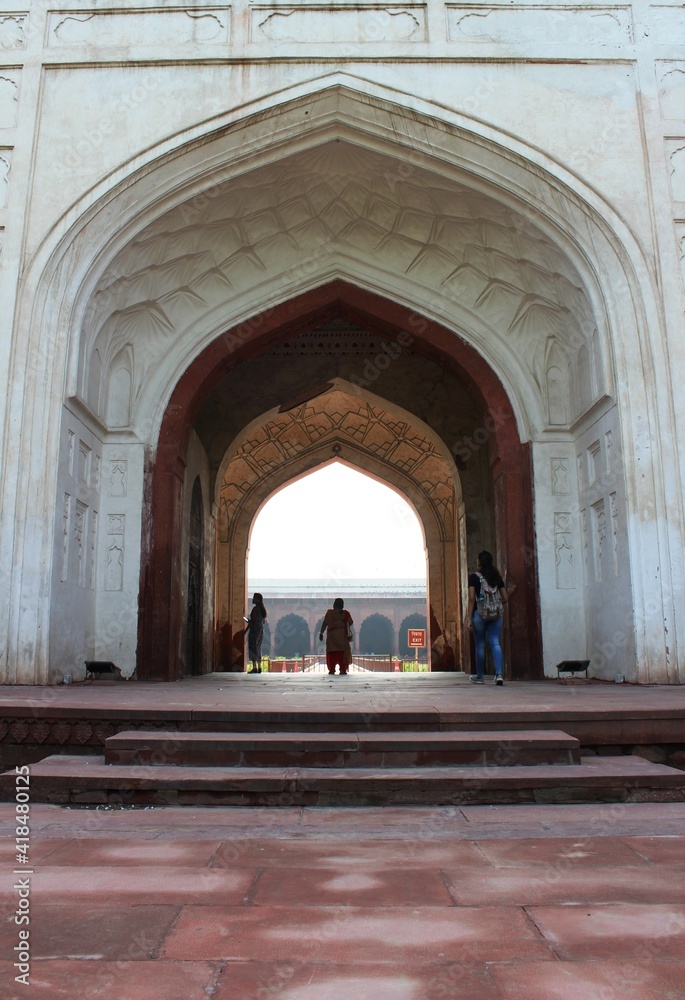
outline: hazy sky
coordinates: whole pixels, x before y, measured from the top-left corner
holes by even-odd
[[[286,487],[267,502],[254,523],[249,550],[248,575],[251,580],[270,578],[426,578],[426,565],[423,536],[417,517],[406,501],[393,491],[368,477],[336,462]]]

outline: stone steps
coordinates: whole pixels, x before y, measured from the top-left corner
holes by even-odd
[[[390,734],[383,732],[321,733],[303,732],[273,733],[181,733],[174,731],[122,732],[105,740],[105,763],[113,765],[171,765],[217,767],[259,767],[392,768],[460,766],[465,767],[532,765],[576,765],[580,763],[580,746],[578,740],[560,731],[503,731],[493,732],[405,732]]]
[[[447,805],[532,803],[685,801],[685,772],[636,757],[588,757],[575,766],[549,764],[473,767],[340,768],[328,767],[204,767],[169,764],[143,765],[105,764],[103,757],[55,755],[30,766],[31,801],[78,805],[297,806],[324,806]],[[14,772],[0,776],[0,792],[7,801],[15,795]]]

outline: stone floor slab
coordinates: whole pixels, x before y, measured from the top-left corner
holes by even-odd
[[[528,867],[532,865],[542,865],[553,868],[559,867],[569,869],[593,867],[644,866],[648,861],[630,847],[630,841],[622,841],[615,838],[586,838],[524,838],[512,841],[501,839],[485,841],[479,845],[482,852],[492,865],[499,868],[518,867]]]
[[[603,959],[608,960],[619,958],[643,961],[671,959],[682,959],[685,954],[685,907],[655,903],[650,905],[559,906],[531,908],[530,913],[539,928],[561,958],[571,960]]]
[[[459,870],[445,872],[456,902],[463,906],[530,906],[548,903],[576,904],[593,903],[685,903],[685,865],[600,868],[572,869],[560,864],[547,867],[532,866],[513,869],[481,870],[475,873]]]
[[[37,961],[32,963],[31,979],[29,987],[14,982],[15,971],[11,963],[2,961],[0,965],[0,981],[3,985],[2,1000],[89,1000],[208,1000],[219,972],[215,965],[203,962],[156,962],[147,964],[139,962]]]
[[[242,901],[254,879],[255,873],[248,869],[200,869],[173,867],[148,867],[143,870],[131,867],[106,868],[66,866],[42,869],[31,881],[31,898],[34,905],[69,900],[101,898],[115,900],[119,903],[198,904],[213,901],[236,905]],[[0,900],[13,899],[16,895],[12,887],[15,876],[4,871],[0,876]]]
[[[275,962],[289,961],[295,956],[302,962],[364,963],[475,962],[523,959],[550,960],[553,954],[548,944],[522,909],[510,908],[398,907],[251,907],[187,906],[168,936],[161,953],[164,958],[219,960],[262,960],[266,954]]]
[[[132,906],[112,905],[112,901],[102,898],[98,901],[64,901],[48,904],[42,902],[32,907],[30,917],[30,948],[32,960],[36,960],[143,961],[150,960],[178,914],[180,908],[175,905],[144,905]],[[0,955],[9,956],[17,942],[18,929],[11,914],[9,919],[0,925]]]
[[[630,849],[646,860],[653,863],[685,863],[685,836],[656,836],[652,837],[636,837],[625,840]]]
[[[285,1000],[443,1000],[456,996],[461,1000],[501,1000],[485,964],[467,965],[451,963],[421,966],[398,962],[395,966],[366,964],[361,966],[343,963],[333,964],[324,959],[320,963],[302,964],[296,961],[270,962],[229,962],[222,971],[215,1000],[260,1000],[272,996]]]
[[[502,966],[494,965],[489,970],[497,986],[501,1000],[681,1000],[685,995],[685,962],[648,962],[626,961],[622,962],[577,962],[529,963],[525,962]]]
[[[394,839],[361,840],[357,839],[343,843],[336,841],[312,841],[305,838],[282,840],[252,838],[246,841],[227,841],[222,844],[211,862],[211,867],[226,867],[335,869],[342,872],[370,868],[439,867],[461,865],[475,866],[489,863],[477,845],[464,841],[437,843],[415,840],[398,841]]]
[[[334,869],[267,869],[261,873],[252,896],[253,904],[259,906],[293,906],[299,903],[309,906],[365,906],[382,907],[451,906],[452,899],[439,872],[425,867],[417,869],[405,867],[397,870],[381,867],[342,871]]]
[[[209,866],[222,843],[217,840],[178,840],[172,841],[159,839],[151,840],[102,838],[97,840],[70,840],[49,854],[49,864],[56,866],[156,866],[180,866],[198,868]]]

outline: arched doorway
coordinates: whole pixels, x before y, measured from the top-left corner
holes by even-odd
[[[462,659],[463,634],[460,627],[465,572],[461,551],[466,549],[465,526],[459,473],[441,438],[401,407],[379,399],[337,377],[313,398],[276,413],[268,413],[242,436],[226,455],[217,479],[219,500],[217,602],[220,627],[228,622],[235,641],[229,657],[223,645],[221,663],[223,669],[242,669],[243,649],[241,625],[246,590],[245,561],[251,527],[258,512],[275,491],[329,462],[343,462],[389,485],[411,503],[423,527],[427,564],[429,600],[432,621],[430,643],[436,669]],[[327,333],[319,328],[313,332],[318,344],[326,342]],[[232,396],[234,382],[230,379],[222,388]],[[278,351],[272,361],[280,367],[284,361]],[[208,400],[208,408],[214,412],[215,395]],[[300,352],[296,348],[293,357],[299,360]]]
[[[448,659],[466,662],[462,629],[464,586],[469,559],[466,515],[461,494],[461,477],[469,474],[471,495],[488,494],[473,522],[472,546],[477,548],[484,538],[500,553],[500,563],[518,585],[510,627],[512,668],[521,676],[535,675],[540,669],[538,630],[534,568],[527,554],[531,551],[530,458],[518,437],[509,400],[485,363],[460,340],[422,319],[422,333],[400,337],[418,319],[394,304],[338,281],[286,306],[290,317],[303,310],[299,323],[280,324],[275,310],[270,327],[226,374],[224,363],[226,338],[222,338],[185,374],[167,412],[153,479],[153,531],[174,513],[173,484],[159,460],[177,470],[178,443],[189,438],[187,392],[200,399],[193,410],[195,431],[201,438],[216,412],[223,392],[246,374],[274,348],[271,362],[286,370],[279,345],[288,345],[311,330],[316,339],[340,335],[329,327],[331,312],[362,331],[370,329],[377,340],[403,347],[394,364],[401,370],[399,355],[412,372],[439,370],[443,380],[453,372],[455,397],[462,396],[472,439],[479,427],[489,427],[485,439],[472,448],[472,466],[462,458],[459,472],[443,438],[419,418],[387,397],[392,395],[393,377],[384,385],[382,402],[366,388],[337,377],[299,393],[255,420],[236,438],[229,423],[223,436],[215,431],[210,459],[217,454],[217,487],[220,497],[219,544],[228,545],[231,555],[218,566],[231,565],[227,580],[218,579],[219,619],[229,625],[234,650],[242,652],[240,625],[245,597],[245,554],[250,525],[260,504],[278,487],[325,461],[342,458],[400,489],[413,502],[426,531],[431,599],[430,644],[441,656],[441,638]],[[150,593],[150,622],[172,621],[173,611]],[[340,367],[342,356],[326,351],[326,361]],[[384,383],[379,375],[373,385],[380,391]],[[443,350],[446,345],[456,352],[459,360]],[[221,592],[227,594],[221,611]],[[299,343],[293,355],[300,358]],[[486,513],[491,523],[481,523]]]
[[[124,164],[70,209],[29,262],[17,311],[18,352],[37,363],[24,395],[11,399],[11,419],[26,429],[4,499],[14,519],[9,543],[21,568],[8,583],[11,611],[6,680],[45,681],[97,640],[97,655],[119,660],[129,675],[137,661],[141,676],[177,677],[185,670],[182,634],[186,580],[176,539],[189,518],[186,459],[199,411],[225,374],[291,334],[342,318],[370,328],[394,350],[403,331],[413,338],[414,352],[459,373],[474,402],[475,428],[447,443],[458,464],[486,451],[496,521],[494,546],[518,585],[511,611],[512,663],[519,676],[534,676],[540,662],[539,601],[544,624],[544,661],[548,674],[570,641],[590,652],[619,618],[625,623],[623,655],[633,679],[677,681],[682,667],[667,652],[683,640],[674,605],[678,543],[662,544],[659,526],[668,521],[668,434],[636,474],[636,446],[672,420],[654,386],[669,383],[664,353],[649,333],[660,321],[644,254],[609,204],[539,151],[503,133],[419,100],[338,77],[203,125]],[[375,390],[384,367],[361,360],[357,377]],[[78,620],[67,634],[59,625],[78,594]],[[36,589],[51,559],[50,601]],[[218,466],[207,462],[207,497],[213,497]],[[206,523],[208,544],[216,528],[213,508]],[[35,522],[46,525],[40,539],[29,528]],[[53,520],[43,518],[46,501],[54,505]],[[91,571],[82,541],[89,531]],[[276,119],[284,142],[272,143]],[[42,451],[45,462],[23,460]],[[664,615],[648,611],[655,599]],[[289,206],[266,204],[283,196]]]
[[[366,618],[360,624],[358,646],[359,652],[363,654],[376,654],[391,656],[395,651],[395,638],[393,624],[387,616],[379,613],[374,613]]]

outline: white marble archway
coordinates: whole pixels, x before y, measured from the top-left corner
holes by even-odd
[[[568,605],[568,570],[557,568],[569,546],[576,545],[576,589],[588,537],[607,540],[592,570],[603,594],[616,546],[625,544],[605,619],[593,625],[591,598],[581,600],[588,650],[592,653],[618,611],[627,674],[641,680],[678,681],[683,627],[674,610],[680,585],[676,561],[683,547],[682,507],[674,417],[664,386],[669,384],[658,310],[640,248],[620,218],[595,193],[543,154],[478,122],[338,74],[282,93],[188,130],[129,162],[82,197],[36,252],[25,274],[18,311],[10,420],[22,428],[21,445],[5,470],[3,504],[12,514],[3,542],[3,565],[14,566],[3,581],[9,612],[4,621],[4,680],[45,681],[73,668],[70,658],[90,653],[117,620],[102,654],[116,646],[127,665],[135,653],[140,542],[145,454],[153,449],[172,388],[190,362],[221,330],[244,322],[245,340],[258,333],[254,318],[300,291],[341,276],[416,309],[464,336],[488,361],[510,394],[522,438],[534,442],[539,563],[550,642]],[[335,184],[317,210],[278,225],[271,237],[289,240],[328,211],[349,215],[332,226],[334,252],[296,257],[293,267],[272,266],[261,251],[251,263],[245,246],[233,264],[263,272],[240,283],[228,276],[225,295],[204,300],[196,284],[224,283],[220,262],[204,269],[170,255],[169,221],[189,213],[211,227],[205,211],[249,178],[256,226],[264,226],[274,205],[268,199],[275,178],[296,180],[308,156],[331,157],[330,144],[344,144],[345,162],[363,177],[390,168],[390,186],[412,186],[405,170],[442,198],[480,208],[467,222],[480,237],[455,252],[433,226],[447,219],[412,191],[405,205],[361,184],[364,211]],[[103,552],[122,514],[128,520],[120,590],[102,592]],[[67,594],[63,571],[93,590],[65,643],[54,639]],[[99,520],[77,555],[63,554],[62,521],[72,539],[72,518],[97,496]],[[102,486],[125,469],[127,503]],[[387,214],[406,210],[407,229],[396,241]],[[506,232],[534,250],[509,252],[499,240]],[[82,443],[87,481],[69,464]],[[192,241],[192,218],[178,235],[185,250]],[[368,228],[378,220],[378,243],[368,243]],[[356,246],[349,225],[365,228]]]

